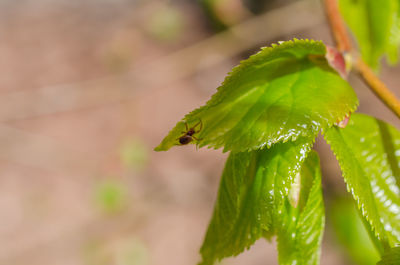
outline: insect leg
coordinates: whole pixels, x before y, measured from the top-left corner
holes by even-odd
[[[195,124],[192,128],[195,129],[199,124],[200,126],[200,127],[198,131],[197,132],[201,131],[203,126],[202,121],[203,120],[199,119],[199,122]]]

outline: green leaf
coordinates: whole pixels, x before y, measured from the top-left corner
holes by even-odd
[[[273,234],[273,219],[278,205],[282,205],[287,195],[294,178],[301,168],[302,164],[311,148],[313,138],[301,138],[294,142],[280,143],[270,148],[257,151],[236,153],[231,153],[226,163],[220,185],[219,192],[213,215],[201,250],[202,260],[201,265],[211,264],[225,257],[237,255],[253,244],[259,238],[267,234]]]
[[[185,130],[185,122],[190,128],[201,121],[203,126],[198,125],[194,136],[198,139],[192,142],[200,147],[207,146],[214,148],[224,147],[224,151],[230,150],[235,152],[253,150],[271,146],[272,144],[296,139],[300,136],[313,136],[344,117],[357,108],[358,101],[353,89],[328,64],[325,58],[326,48],[322,42],[303,40],[295,40],[281,43],[268,48],[264,48],[259,52],[235,67],[207,104],[186,115],[175,127],[155,150],[159,151],[166,150],[179,143],[178,139],[182,136]]]
[[[359,44],[363,59],[370,65],[375,68],[378,66],[378,62],[381,56],[388,53],[391,61],[393,63],[397,61],[397,51],[400,41],[398,34],[399,32],[399,19],[398,15],[399,9],[399,4],[398,0],[340,0],[339,3],[341,12],[345,20],[354,34]]]
[[[396,248],[392,248],[381,258],[383,259],[376,264],[378,265],[396,265],[400,264],[400,247],[394,247]]]
[[[290,204],[287,199],[280,214],[277,215],[277,226],[279,261],[281,265],[302,264],[319,264],[321,242],[324,228],[325,217],[322,191],[321,186],[321,175],[319,163],[319,158],[317,152],[311,152],[302,167],[300,176],[301,182],[299,205],[296,207]]]
[[[380,239],[384,246],[387,245],[393,246],[400,241],[400,190],[398,185],[400,180],[400,132],[393,127],[384,122],[369,116],[360,114],[353,114],[346,128],[342,129],[333,127],[326,132],[325,137],[335,154],[339,162],[348,189],[353,195],[363,216],[367,219],[369,223],[374,230],[376,236]]]
[[[395,1],[394,5],[397,5],[397,14],[395,14],[393,20],[393,24],[390,32],[389,43],[388,52],[387,50],[389,62],[392,64],[394,64],[398,62],[399,51],[400,39],[400,2]]]
[[[375,265],[380,258],[379,252],[376,250],[362,221],[353,202],[349,199],[335,196],[335,197],[331,199],[331,207],[327,210],[330,214],[331,218],[330,218],[334,234],[338,241],[339,245],[348,255],[352,260],[351,264],[366,265]]]

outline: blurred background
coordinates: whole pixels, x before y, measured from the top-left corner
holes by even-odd
[[[211,215],[226,154],[218,150],[197,150],[191,145],[157,153],[152,150],[183,115],[204,103],[214,92],[231,68],[260,48],[277,41],[298,38],[312,38],[333,44],[319,0],[93,0],[0,0],[0,265],[186,265],[195,264],[201,258],[198,253]],[[337,163],[323,140],[319,139],[315,145],[321,156],[327,218],[327,224],[322,252],[322,264],[375,264],[377,257],[360,220],[346,193]],[[223,260],[224,265],[248,265],[277,264],[276,243],[261,240],[239,257]],[[350,80],[361,101],[359,110],[385,120],[400,128],[400,122],[373,95],[356,76],[351,75]],[[399,97],[400,68],[384,66],[380,75]]]

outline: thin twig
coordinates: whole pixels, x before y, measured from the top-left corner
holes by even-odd
[[[390,110],[396,114],[396,116],[400,118],[400,101],[392,91],[386,87],[386,85],[382,82],[365,62],[360,58],[357,61],[356,68],[359,73],[365,82],[375,94]]]
[[[344,23],[339,12],[338,3],[337,5],[337,0],[324,0],[324,3],[325,9],[332,32],[336,42],[337,49],[342,52],[350,52],[352,49],[351,41],[348,34]]]
[[[386,86],[375,74],[367,64],[359,57],[355,65],[356,71],[358,71],[362,78],[368,86],[375,94],[396,116],[400,118],[400,102],[398,98]],[[337,0],[324,0],[325,8],[332,32],[335,39],[338,50],[342,52],[351,52],[352,48],[351,41],[339,11]]]

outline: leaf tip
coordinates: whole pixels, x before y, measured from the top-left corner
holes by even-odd
[[[157,146],[152,150],[157,152],[162,151],[166,151],[160,146],[161,145]]]

